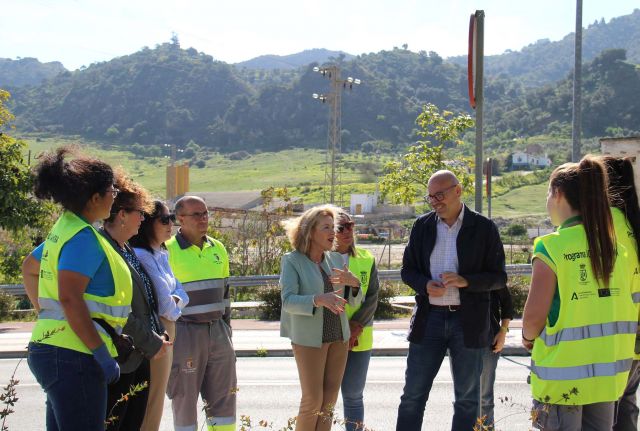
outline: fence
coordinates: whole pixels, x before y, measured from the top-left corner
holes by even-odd
[[[232,297],[235,298],[235,289],[241,287],[245,288],[249,287],[258,288],[276,284],[279,279],[279,274],[273,275],[258,275],[230,277],[229,282]],[[518,264],[514,265],[506,265],[508,275],[527,275],[531,274],[531,264]],[[400,270],[380,270],[378,274],[380,281],[401,281]],[[16,296],[25,296],[26,294],[23,284],[15,284],[13,285],[0,285],[0,290]]]

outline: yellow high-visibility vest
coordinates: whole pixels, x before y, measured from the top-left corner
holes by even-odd
[[[375,260],[372,254],[367,250],[359,248],[355,248],[356,256],[349,256],[349,270],[360,279],[360,289],[362,289],[362,297],[364,301],[369,285],[371,273]],[[372,349],[373,345],[373,325],[364,326],[362,333],[358,338],[358,345],[351,350],[355,351],[367,351]],[[361,303],[357,306],[352,306],[346,303],[345,310],[349,319],[361,308]]]
[[[69,325],[59,300],[58,279],[58,261],[63,246],[81,230],[90,227],[107,258],[115,286],[113,295],[105,297],[84,293],[83,298],[89,310],[90,318],[102,318],[120,334],[129,316],[132,293],[132,279],[128,266],[122,257],[98,231],[77,215],[69,211],[65,211],[55,224],[45,242],[42,254],[38,288],[39,315],[30,340],[86,353],[91,353],[90,349],[82,342]],[[102,327],[94,322],[94,326],[113,357],[118,356],[110,337]],[[53,332],[55,334],[46,338],[45,334]]]
[[[169,255],[169,263],[176,278],[182,285],[185,291],[189,296],[189,303],[182,311],[181,320],[191,322],[208,322],[220,319],[224,314],[226,308],[230,307],[230,301],[228,296],[229,259],[226,249],[221,242],[209,237],[205,239],[202,249],[194,245],[182,243],[187,247],[182,247],[175,236],[165,242]]]
[[[541,241],[555,264],[560,305],[558,321],[551,327],[548,320],[541,334],[535,339],[531,361],[531,385],[533,398],[549,404],[578,405],[616,401],[623,393],[633,358],[637,320],[637,309],[632,299],[631,281],[628,272],[628,257],[623,245],[617,244],[618,254],[608,288],[598,282],[592,273],[589,249],[583,224],[562,228],[556,232],[540,237],[536,241]]]

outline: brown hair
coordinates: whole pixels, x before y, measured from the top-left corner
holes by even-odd
[[[337,220],[339,225],[346,222],[346,223],[350,222],[353,223],[352,217],[349,214],[342,210],[339,210]],[[348,254],[352,257],[356,255],[355,250],[355,230],[353,227],[351,231],[352,232],[353,240],[349,247],[348,248]]]
[[[114,174],[112,169],[108,164],[93,158],[81,154],[77,147],[65,146],[43,155],[35,169],[35,176],[34,193],[36,197],[53,201],[60,204],[64,208],[79,215],[96,192],[104,196],[114,183]]]
[[[606,166],[609,180],[608,188],[610,205],[619,209],[623,212],[634,234],[636,251],[640,251],[640,206],[638,202],[638,197],[635,185],[635,180],[633,166],[632,162],[630,158],[621,158],[609,156],[603,156],[600,158]]]
[[[309,254],[311,243],[311,237],[313,230],[317,225],[321,217],[329,216],[336,220],[339,208],[333,205],[322,205],[311,208],[304,212],[301,216],[283,221],[282,223],[291,244],[294,249],[306,255]]]
[[[591,267],[596,278],[607,286],[614,267],[616,253],[615,246],[615,233],[609,203],[609,198],[607,189],[608,179],[606,170],[603,164],[593,156],[587,155],[578,163],[566,163],[555,169],[551,175],[550,186],[553,194],[559,191],[563,194],[571,208],[580,212],[589,247]]]
[[[112,223],[120,210],[128,210],[141,209],[147,213],[152,212],[154,207],[152,198],[147,190],[139,184],[133,181],[121,167],[115,169],[115,179],[114,186],[120,191],[114,200],[109,218],[105,220],[105,223]]]

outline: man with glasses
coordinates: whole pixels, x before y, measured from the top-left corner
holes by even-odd
[[[229,261],[227,252],[223,244],[207,235],[209,214],[205,203],[200,197],[186,196],[176,202],[174,211],[180,228],[176,235],[166,242],[171,268],[189,296],[189,303],[182,311],[182,316],[176,321],[176,335],[172,368],[166,393],[171,398],[175,430],[197,430],[197,402],[199,393],[205,403],[208,431],[235,431],[236,391],[237,384],[235,363],[236,359],[231,339],[230,317],[231,313],[228,282],[229,272]]]
[[[409,431],[421,429],[426,403],[435,377],[448,350],[454,385],[455,398],[452,430],[468,431],[473,429],[479,414],[480,377],[482,372],[482,359],[484,351],[492,342],[490,327],[490,291],[506,288],[505,256],[497,227],[491,220],[467,208],[461,201],[462,189],[456,176],[450,171],[443,170],[435,173],[429,179],[426,200],[433,210],[419,217],[414,224],[404,253],[401,279],[416,292],[416,300],[409,337],[410,344],[405,377],[405,385],[398,412],[397,430]]]

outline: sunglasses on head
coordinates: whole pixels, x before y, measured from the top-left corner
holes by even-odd
[[[175,214],[168,214],[166,215],[162,215],[158,217],[159,222],[164,225],[168,225],[171,223],[175,223],[176,217],[175,219]]]
[[[345,230],[352,230],[353,226],[354,226],[354,222],[347,222],[340,224],[337,228],[337,232],[341,233]]]

